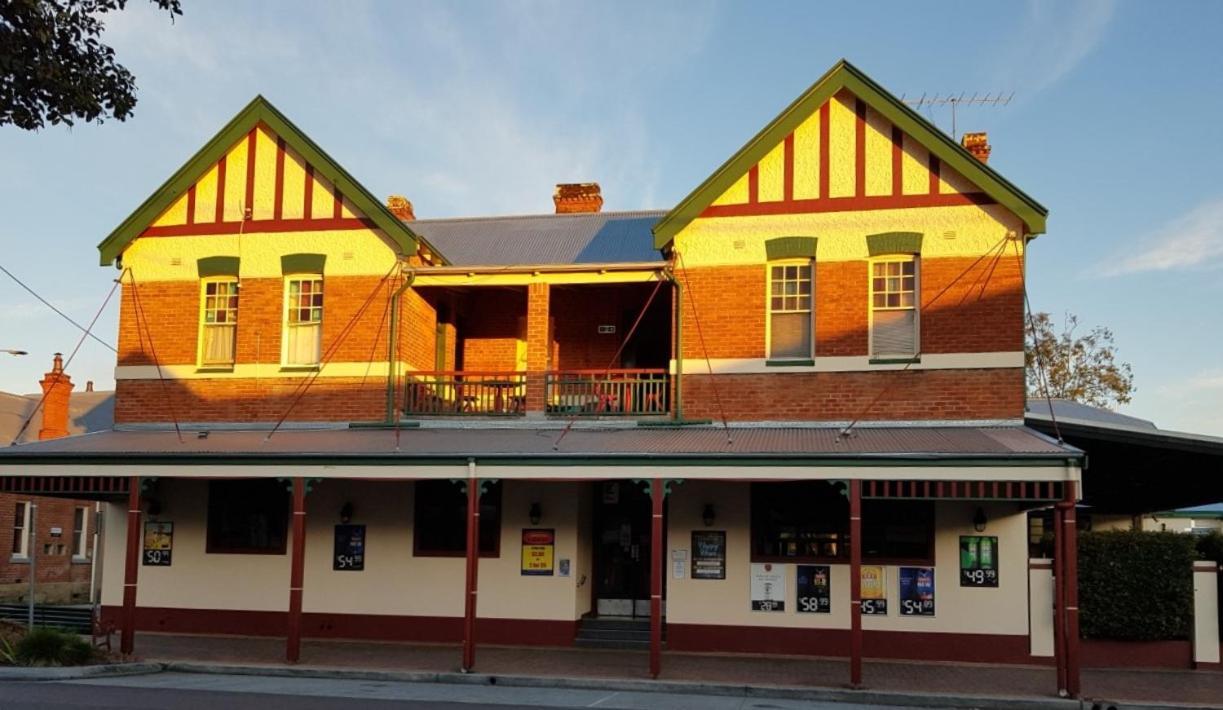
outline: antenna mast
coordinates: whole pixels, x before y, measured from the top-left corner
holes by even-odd
[[[987,93],[983,95],[978,92],[969,95],[965,92],[946,94],[940,94],[936,93],[932,96],[925,93],[916,98],[909,98],[903,93],[900,98],[901,101],[917,110],[928,107],[943,106],[950,105],[952,116],[952,138],[958,140],[956,123],[958,106],[1007,106],[1015,96],[1013,91],[1008,94],[1003,92]]]

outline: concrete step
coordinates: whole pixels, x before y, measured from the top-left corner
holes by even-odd
[[[632,629],[642,629],[648,632],[650,625],[650,619],[622,617],[591,617],[580,620],[580,628],[599,629],[615,629],[619,630]]]
[[[584,639],[580,637],[575,639],[575,646],[585,648],[589,648],[623,650],[631,650],[648,651],[650,646],[648,639],[643,641],[633,640]]]
[[[635,629],[583,628],[578,631],[576,638],[584,640],[621,640],[644,641],[648,642],[650,635],[648,628],[644,631]]]

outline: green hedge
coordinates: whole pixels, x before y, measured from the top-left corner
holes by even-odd
[[[1122,640],[1160,640],[1189,638],[1192,628],[1193,596],[1192,563],[1198,556],[1193,535],[1168,532],[1105,531],[1083,533],[1079,539],[1079,593],[1081,634],[1083,638]]]

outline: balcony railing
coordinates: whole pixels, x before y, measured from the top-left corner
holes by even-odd
[[[641,416],[666,414],[669,410],[669,375],[664,369],[616,369],[612,370],[579,370],[550,372],[546,374],[546,400],[548,413],[573,416]]]
[[[413,415],[521,416],[525,413],[526,374],[521,372],[418,371],[408,374],[405,386],[404,414]]]

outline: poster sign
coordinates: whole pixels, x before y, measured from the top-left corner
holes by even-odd
[[[796,569],[797,605],[797,613],[830,613],[831,609],[830,576],[830,567],[825,565],[798,565]]]
[[[751,567],[751,611],[784,612],[786,595],[785,586],[785,565],[769,563],[753,563]]]
[[[554,557],[555,535],[554,529],[522,529],[522,545],[521,574],[528,576],[552,576],[554,572]]]
[[[935,586],[934,569],[929,567],[899,567],[900,614],[906,616],[935,616]]]
[[[339,524],[334,527],[333,570],[340,571],[362,571],[364,567],[366,525]]]
[[[676,579],[684,579],[687,568],[688,550],[674,549],[672,552],[672,561],[673,577]]]
[[[862,607],[862,614],[867,615],[887,615],[886,567],[874,565],[862,565],[860,572]]]
[[[997,587],[999,578],[998,569],[998,538],[994,536],[960,536],[960,587]]]
[[[692,536],[692,579],[724,580],[726,576],[726,531],[693,531]]]
[[[146,522],[144,526],[143,551],[143,566],[170,566],[172,558],[173,534],[173,522]]]

